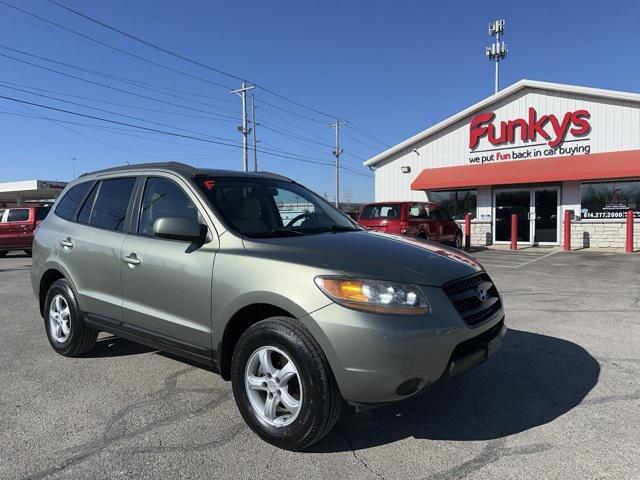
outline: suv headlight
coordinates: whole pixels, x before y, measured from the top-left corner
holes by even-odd
[[[424,295],[417,286],[377,280],[359,279],[340,277],[327,277],[319,276],[314,279],[316,284],[329,298],[346,307],[369,312],[380,313],[413,315],[426,314],[431,310]]]

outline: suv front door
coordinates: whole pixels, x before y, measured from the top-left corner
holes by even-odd
[[[121,252],[121,274],[123,290],[123,314],[125,324],[135,332],[181,350],[196,357],[211,359],[212,339],[212,277],[214,257],[218,247],[216,232],[198,209],[199,201],[182,181],[164,176],[150,176],[144,180],[144,185],[136,209],[137,224],[124,242]],[[188,217],[207,224],[210,232],[209,239],[203,246],[183,241],[163,239],[153,236],[154,221],[163,217]]]

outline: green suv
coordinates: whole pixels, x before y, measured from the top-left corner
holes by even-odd
[[[101,330],[210,366],[231,382],[236,403],[247,424],[263,439],[284,449],[299,450],[319,440],[332,429],[345,404],[358,408],[391,402],[414,396],[436,382],[458,375],[481,363],[498,348],[506,331],[501,298],[485,270],[467,254],[430,242],[364,230],[316,194],[289,179],[275,174],[199,169],[176,163],[132,165],[85,174],[68,185],[35,235],[31,279],[49,341],[56,352],[66,356],[81,356],[92,349]]]

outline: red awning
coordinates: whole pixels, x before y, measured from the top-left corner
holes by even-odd
[[[541,183],[577,180],[598,180],[640,177],[640,150],[557,157],[532,160],[506,161],[493,163],[464,165],[460,166],[426,169],[421,172],[411,185],[411,190],[429,190],[498,185]]]

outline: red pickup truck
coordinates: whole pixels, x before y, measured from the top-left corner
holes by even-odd
[[[10,251],[21,250],[30,255],[34,236],[37,228],[47,215],[50,209],[48,206],[19,206],[21,207],[0,208],[0,257],[4,256]]]
[[[371,230],[394,234],[400,234],[418,238],[426,239],[462,248],[462,231],[446,210],[436,203],[428,202],[384,202],[367,204],[362,210],[358,219],[358,223]]]

